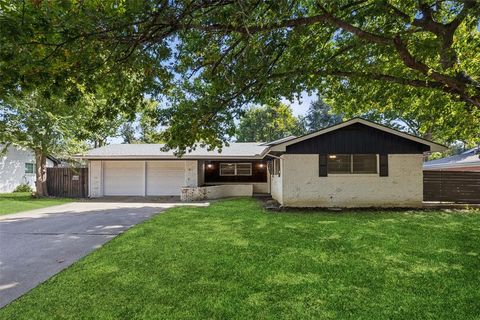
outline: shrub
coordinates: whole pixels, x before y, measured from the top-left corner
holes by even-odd
[[[20,192],[33,192],[33,190],[31,186],[28,184],[25,183],[18,185],[14,190],[13,192],[15,193]]]

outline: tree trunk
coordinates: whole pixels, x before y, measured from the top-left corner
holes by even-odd
[[[36,168],[35,173],[36,171],[36,183],[35,181],[36,189],[36,196],[39,197],[48,196],[47,184],[46,175],[46,157],[41,150],[35,150]]]

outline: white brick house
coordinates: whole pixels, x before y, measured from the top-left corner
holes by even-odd
[[[413,207],[422,205],[423,190],[422,153],[445,150],[444,146],[359,118],[355,118],[301,137],[291,137],[268,143],[232,143],[220,152],[199,148],[179,159],[171,152],[162,151],[162,145],[110,145],[92,150],[80,157],[89,161],[89,196],[94,197],[128,195],[142,196],[180,195],[185,188],[190,188],[188,194],[244,195],[250,193],[270,194],[284,207]],[[228,185],[222,193],[222,186]],[[193,188],[201,188],[197,193]]]

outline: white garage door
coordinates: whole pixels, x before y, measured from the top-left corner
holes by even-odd
[[[181,195],[181,188],[184,184],[185,178],[185,165],[184,161],[147,161],[147,195],[151,196],[162,195]]]
[[[144,196],[144,161],[105,161],[103,167],[104,195],[109,196]]]

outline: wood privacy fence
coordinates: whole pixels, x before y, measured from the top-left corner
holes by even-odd
[[[447,171],[423,171],[424,191],[424,201],[442,201],[464,203],[480,203],[480,172],[469,172]]]
[[[84,198],[88,196],[88,168],[61,168],[56,167],[52,168],[47,168],[47,187],[49,195],[53,196],[62,197]]]

